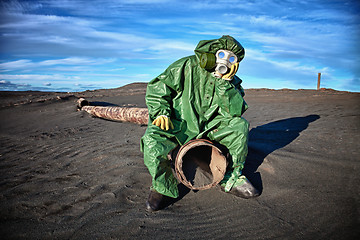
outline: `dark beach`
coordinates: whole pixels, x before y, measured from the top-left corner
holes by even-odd
[[[283,90],[253,89],[245,90],[245,99],[249,106],[244,116],[250,123],[249,153],[245,173],[263,193],[258,198],[246,200],[221,192],[219,187],[196,192],[191,191],[162,211],[150,213],[145,210],[145,203],[151,183],[151,178],[144,164],[139,142],[147,127],[131,123],[109,121],[92,117],[76,108],[77,98],[84,97],[95,104],[114,104],[120,106],[146,107],[144,98],[147,84],[138,83],[115,89],[90,91],[75,93],[15,92],[0,92],[0,239],[231,239],[357,239],[360,235],[360,93],[341,92],[328,89],[317,90]]]

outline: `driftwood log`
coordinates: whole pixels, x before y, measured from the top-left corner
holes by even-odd
[[[130,122],[144,125],[148,125],[148,109],[146,108],[127,107],[109,106],[103,107],[105,106],[91,106],[89,102],[83,98],[78,99],[78,109],[85,111],[91,115],[95,117],[101,118],[114,121]]]

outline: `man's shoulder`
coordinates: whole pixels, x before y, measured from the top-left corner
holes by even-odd
[[[169,67],[170,68],[178,68],[188,64],[193,64],[197,62],[196,57],[195,55],[190,55],[192,56],[187,56],[177,60],[178,61],[173,62]]]

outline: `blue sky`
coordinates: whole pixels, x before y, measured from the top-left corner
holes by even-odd
[[[360,92],[360,49],[359,45],[360,27],[360,4],[355,0],[350,1],[314,0],[310,1],[270,0],[222,0],[218,1],[160,0],[36,0],[29,1],[21,0],[12,1],[1,0],[0,5],[1,9],[0,26],[0,90],[78,91],[103,88],[113,88],[134,82],[148,82],[166,69],[169,64],[182,57],[194,54],[193,50],[200,40],[215,39],[225,35],[232,35],[245,47],[246,55],[237,74],[242,79],[244,88],[267,88],[316,89],[318,72],[322,73],[321,87]]]

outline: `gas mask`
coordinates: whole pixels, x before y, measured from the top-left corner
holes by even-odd
[[[215,71],[223,75],[229,72],[233,64],[237,63],[237,57],[235,54],[230,51],[220,49],[222,50],[218,50],[215,55],[216,57],[216,66]]]
[[[207,70],[216,70],[212,73],[215,77],[219,78],[222,78],[226,80],[232,80],[232,79],[235,74],[237,70],[239,65],[237,56],[232,52],[228,50],[225,50],[221,49],[217,51],[215,55],[211,53],[204,53],[201,55],[200,64],[201,67],[206,69]]]

